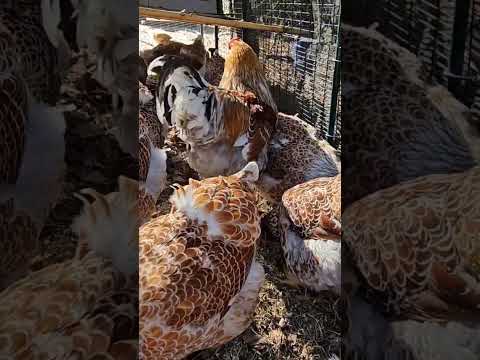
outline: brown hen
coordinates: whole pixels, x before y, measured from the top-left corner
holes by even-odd
[[[343,212],[343,222],[349,222],[343,233],[343,239],[349,247],[355,265],[361,273],[366,285],[369,298],[389,315],[406,315],[414,319],[465,319],[467,314],[479,316],[480,292],[480,273],[479,269],[480,249],[478,238],[480,231],[480,169],[478,166],[463,173],[428,175],[376,192],[357,201]]]
[[[74,258],[61,263],[51,265],[33,273],[0,292],[0,358],[17,359],[59,359],[74,358],[79,360],[96,358],[109,359],[129,359],[137,357],[138,334],[138,228],[136,203],[138,184],[135,180],[119,177],[119,191],[104,196],[89,190],[81,191],[94,197],[95,201],[90,203],[82,197],[84,204],[83,213],[76,218],[73,227],[79,238],[77,252]]]
[[[201,181],[190,180],[189,185],[178,188],[171,198],[172,210],[170,214],[150,220],[140,228],[140,359],[159,359],[166,360],[181,359],[192,353],[203,349],[220,346],[243,332],[251,322],[264,276],[263,267],[255,261],[256,243],[260,235],[260,216],[256,204],[256,197],[250,184],[258,178],[258,168],[255,163],[249,163],[245,169],[233,176],[211,178]]]
[[[341,282],[341,174],[332,177],[315,179],[295,186],[283,194],[280,215],[280,229],[282,246],[290,278],[295,285],[301,285],[316,291],[331,290],[339,294]]]
[[[263,103],[270,107],[277,114],[278,110],[265,76],[262,65],[254,51],[250,46],[239,38],[233,38],[229,44],[229,51],[225,59],[224,73],[220,82],[219,87],[227,90],[234,90],[243,92],[248,91],[253,92],[259,99]],[[250,125],[250,115],[247,109],[239,104],[235,104],[225,110],[225,114],[227,135],[230,139],[238,139]],[[262,171],[267,159],[268,144],[276,126],[276,117],[274,121],[265,123],[261,127],[257,126],[258,131],[262,132],[267,136],[260,138],[254,138],[250,140],[247,146],[256,148],[259,156],[259,165]]]

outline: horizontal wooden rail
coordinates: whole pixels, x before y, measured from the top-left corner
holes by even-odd
[[[172,11],[156,9],[144,7],[139,7],[139,16],[165,20],[173,20],[197,24],[222,26],[227,27],[247,29],[280,33],[286,33],[296,35],[312,37],[310,31],[278,25],[270,25],[262,24],[240,20],[234,20],[198,15],[193,13]]]

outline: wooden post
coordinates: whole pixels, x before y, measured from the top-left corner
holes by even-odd
[[[275,25],[268,25],[238,20],[225,19],[199,15],[191,13],[171,11],[140,7],[139,12],[140,16],[166,20],[170,20],[197,24],[212,25],[254,30],[281,33],[287,33],[304,36],[311,37],[311,32],[306,30],[291,28],[285,26]]]

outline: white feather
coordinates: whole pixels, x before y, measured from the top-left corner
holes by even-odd
[[[149,168],[147,176],[145,183],[145,187],[148,193],[152,195],[156,200],[160,194],[166,186],[167,168],[167,152],[165,149],[161,149],[155,148],[151,143],[150,154],[150,159]]]
[[[119,191],[106,195],[101,195],[90,189],[85,189],[81,193],[92,195],[96,200],[90,204],[84,197],[78,196],[84,203],[83,211],[74,221],[72,228],[78,235],[80,240],[87,242],[90,250],[101,256],[111,259],[115,267],[124,274],[135,274],[138,270],[138,229],[137,206],[138,183],[131,179],[119,176]]]
[[[153,76],[157,75],[157,73],[151,70],[157,67],[163,68],[164,64],[165,66],[166,61],[164,56],[160,56],[160,57],[155,58],[149,65],[147,69],[147,75],[152,76]]]
[[[219,236],[223,236],[223,231],[220,225],[213,215],[205,211],[194,206],[195,202],[193,196],[193,189],[189,188],[186,192],[181,195],[176,191],[170,198],[170,202],[176,207],[177,211],[183,212],[186,216],[192,220],[196,220],[200,223],[206,223],[208,228],[207,233],[211,237]]]
[[[316,257],[318,264],[318,268],[313,272],[304,274],[306,280],[309,286],[313,287],[316,291],[331,290],[339,294],[341,287],[341,242],[332,240],[305,240],[299,237],[295,232],[288,230],[286,238],[286,251],[292,264],[302,264],[310,262],[309,258]]]

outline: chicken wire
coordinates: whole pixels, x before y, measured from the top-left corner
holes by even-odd
[[[377,30],[417,55],[424,67],[424,73],[425,79],[433,84],[441,84],[448,88],[458,100],[471,108],[474,120],[480,125],[480,0],[455,1],[451,0],[361,0],[344,2],[343,16],[345,21],[354,25],[368,26],[375,22],[379,23]]]
[[[329,140],[336,148],[341,146],[341,123],[339,113],[340,91],[340,80],[338,54],[338,40],[340,17],[340,0],[293,0],[289,1],[273,0],[218,0],[218,11],[221,16],[233,19],[238,19],[272,25],[283,25],[296,29],[301,29],[308,32],[307,36],[301,37],[284,33],[276,33],[192,24],[175,21],[161,21],[141,18],[141,23],[166,31],[174,32],[187,31],[202,34],[207,49],[217,49],[221,56],[225,57],[228,50],[228,43],[232,37],[239,36],[253,47],[258,54],[280,111],[291,114],[295,114],[317,128],[318,135]],[[142,6],[153,6],[147,1],[143,1]]]

